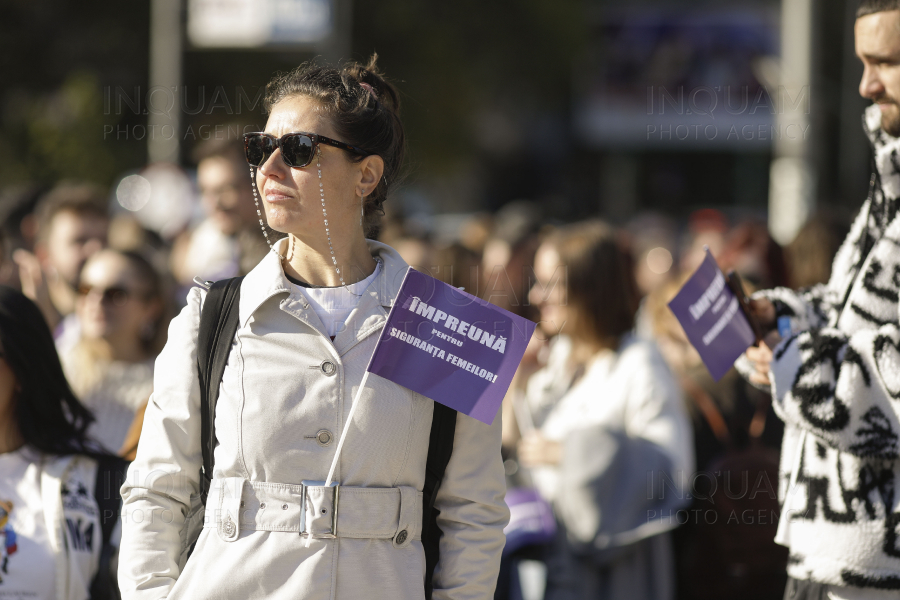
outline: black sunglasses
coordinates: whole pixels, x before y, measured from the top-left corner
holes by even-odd
[[[312,162],[319,144],[324,143],[361,156],[368,156],[369,153],[357,147],[347,144],[316,134],[302,132],[288,133],[279,138],[265,132],[244,133],[244,147],[247,160],[250,165],[256,167],[262,166],[278,147],[281,151],[283,160],[288,166],[296,168],[305,167]]]
[[[128,303],[132,296],[132,292],[122,287],[112,287],[104,289],[96,288],[90,285],[83,284],[78,287],[78,293],[82,296],[87,296],[96,290],[101,296],[101,302],[106,303],[110,303],[116,306],[123,306]]]

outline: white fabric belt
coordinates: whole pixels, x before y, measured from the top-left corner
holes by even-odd
[[[423,508],[423,494],[412,487],[379,488],[339,486],[324,487],[323,482],[305,482],[301,484],[289,484],[249,481],[239,477],[214,479],[211,484],[203,527],[216,528],[224,541],[237,540],[241,530],[292,532],[315,538],[353,538],[392,539],[396,548],[406,547],[414,540],[420,540]]]

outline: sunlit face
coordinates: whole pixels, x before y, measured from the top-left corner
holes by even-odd
[[[257,171],[256,180],[269,226],[277,231],[293,234],[312,245],[320,245],[326,237],[321,192],[323,190],[329,230],[332,238],[337,243],[343,238],[357,234],[362,235],[361,214],[361,200],[357,193],[362,179],[359,164],[351,161],[348,152],[322,143],[319,147],[318,163],[321,167],[321,187],[316,159],[306,167],[292,168],[283,161],[280,149],[275,151]],[[293,96],[281,100],[272,108],[265,131],[277,137],[294,132],[314,133],[341,141],[317,103],[304,96]]]
[[[896,137],[900,136],[900,10],[878,12],[861,17],[855,22],[855,37],[856,53],[862,62],[864,70],[859,89],[860,95],[878,104],[882,114],[882,127],[886,133]]]
[[[112,343],[119,341],[133,343],[139,340],[147,324],[152,322],[160,310],[158,302],[147,297],[148,285],[140,280],[135,270],[124,257],[110,251],[104,251],[91,258],[85,266],[81,279],[80,294],[76,308],[82,328],[82,336],[87,339],[103,339]]]
[[[556,249],[548,244],[544,244],[539,247],[535,257],[534,269],[536,281],[529,293],[529,302],[540,309],[540,319],[539,326],[544,334],[548,337],[563,333],[568,333],[566,326],[572,314],[567,304],[566,286],[567,284],[565,268]]]
[[[73,288],[77,283],[79,274],[85,263],[92,255],[106,246],[107,238],[108,220],[95,215],[83,215],[70,211],[62,211],[53,218],[47,240],[47,257],[51,268]]]
[[[247,177],[246,164],[238,164],[234,161],[222,156],[214,156],[200,161],[197,170],[197,180],[203,206],[209,216],[226,235],[232,235],[238,231],[246,224],[252,223],[255,212],[251,194],[249,177]]]

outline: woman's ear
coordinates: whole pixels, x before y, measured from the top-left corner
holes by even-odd
[[[379,155],[369,155],[361,160],[358,164],[360,171],[360,177],[358,191],[362,191],[361,196],[366,196],[370,194],[374,191],[383,175],[384,169],[384,161]]]

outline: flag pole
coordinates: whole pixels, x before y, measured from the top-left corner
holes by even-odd
[[[350,427],[357,405],[359,404],[360,396],[366,385],[370,372],[367,370],[364,375],[353,401],[352,405],[338,443],[332,463],[325,482],[325,488],[331,485],[333,478],[343,445]]]

